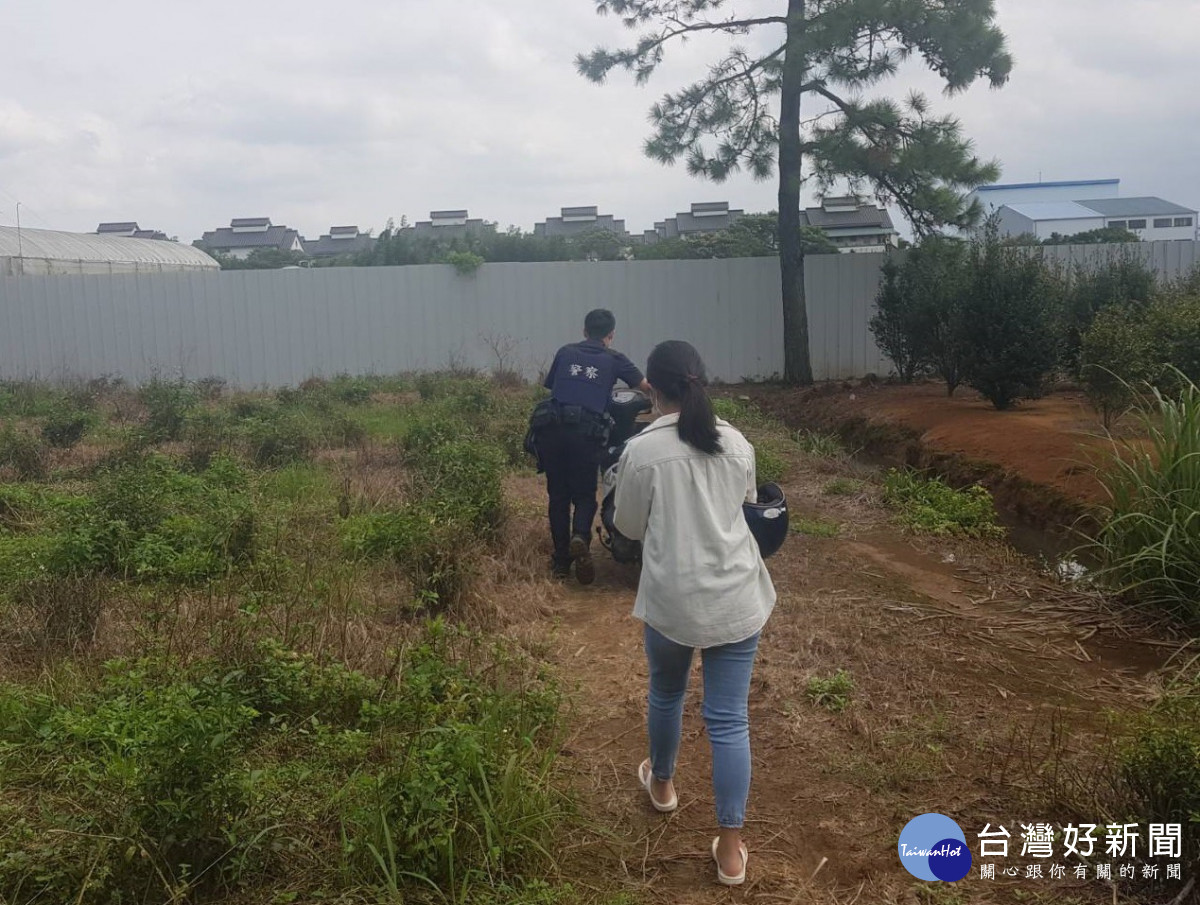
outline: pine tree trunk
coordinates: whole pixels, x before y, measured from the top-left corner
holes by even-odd
[[[804,282],[804,263],[800,225],[800,199],[802,156],[800,112],[803,85],[806,74],[806,61],[801,47],[804,34],[806,0],[789,0],[787,15],[787,46],[782,74],[779,143],[779,196],[778,239],[781,265],[784,337],[784,378],[789,383],[807,385],[813,383]]]

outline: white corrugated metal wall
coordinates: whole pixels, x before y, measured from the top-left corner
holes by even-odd
[[[761,258],[699,261],[492,264],[467,277],[444,265],[271,271],[0,278],[0,376],[5,379],[83,377],[117,374],[138,382],[156,374],[196,378],[215,374],[241,387],[295,384],[310,376],[438,369],[454,363],[486,368],[497,364],[492,345],[506,351],[506,364],[532,376],[547,365],[556,347],[581,335],[583,315],[593,307],[608,307],[618,315],[617,346],[641,364],[655,343],[672,337],[691,341],[706,359],[712,376],[728,383],[782,373],[782,323],[778,261]],[[812,256],[805,262],[813,373],[817,380],[890,373],[890,367],[867,329],[880,279],[881,254]],[[1127,246],[1084,246],[1037,249],[1051,259],[1090,266],[1114,253],[1139,255],[1167,278],[1189,273],[1197,263],[1197,242],[1163,242]]]

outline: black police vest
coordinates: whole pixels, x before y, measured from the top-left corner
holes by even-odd
[[[553,399],[564,405],[578,405],[598,414],[605,413],[616,380],[616,358],[600,343],[583,342],[565,346],[559,350],[553,384],[551,390]]]

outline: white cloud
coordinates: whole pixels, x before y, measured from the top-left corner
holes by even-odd
[[[314,237],[335,222],[380,228],[389,216],[423,217],[433,208],[469,207],[474,215],[527,228],[562,205],[596,203],[639,230],[696,200],[724,198],[751,211],[774,207],[776,187],[740,175],[721,187],[697,182],[680,166],[665,169],[641,156],[650,103],[701,73],[716,53],[715,41],[696,41],[668,52],[668,65],[642,90],[617,73],[601,88],[574,73],[575,53],[631,40],[617,19],[595,17],[593,0],[420,0],[351,6],[295,0],[286,6],[214,0],[200,12],[172,4],[15,0],[0,105],[0,222],[11,222],[17,198],[39,226],[91,230],[99,220],[131,218],[189,240],[235,216],[269,215]],[[932,94],[936,108],[960,116],[982,157],[1000,157],[1008,180],[1121,176],[1126,193],[1155,193],[1186,204],[1200,204],[1200,183],[1190,159],[1198,110],[1193,87],[1200,72],[1190,41],[1200,23],[1200,7],[1162,0],[998,0],[999,14],[1018,62],[1010,85],[997,93],[979,86],[951,100],[939,97],[936,79],[913,67],[885,91],[899,96],[915,85]],[[743,0],[739,8],[775,9],[781,0]]]

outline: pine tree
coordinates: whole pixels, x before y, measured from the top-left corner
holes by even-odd
[[[994,0],[775,0],[776,15],[739,15],[738,0],[595,0],[598,13],[620,15],[628,28],[642,31],[633,47],[615,50],[597,49],[576,59],[581,75],[601,83],[614,68],[627,70],[643,85],[663,62],[666,46],[704,33],[734,38],[754,35],[763,52],[752,52],[734,43],[703,79],[664,97],[650,111],[655,132],[644,145],[647,155],[666,164],[685,159],[690,173],[719,182],[741,168],[764,180],[777,169],[779,178],[779,236],[785,340],[785,379],[798,383],[811,383],[799,207],[802,184],[812,177],[822,192],[844,182],[856,193],[868,187],[882,203],[898,205],[920,236],[947,226],[965,227],[979,220],[979,207],[965,199],[972,188],[998,178],[998,166],[977,159],[956,118],[932,114],[926,98],[913,92],[902,104],[888,98],[864,98],[862,93],[895,74],[901,62],[918,55],[944,82],[948,92],[962,91],[981,77],[997,88],[1007,80],[1012,64],[1002,32],[995,26]]]

